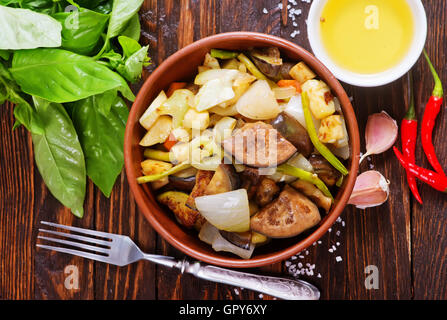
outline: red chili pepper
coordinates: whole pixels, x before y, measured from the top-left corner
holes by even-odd
[[[414,105],[413,84],[413,80],[411,72],[409,73],[410,103],[407,113],[401,123],[401,130],[402,150],[408,162],[415,163],[415,149],[417,137],[417,120]],[[416,179],[413,174],[411,174],[407,169],[407,179],[409,187],[417,201],[422,205],[422,200],[417,188]]]
[[[442,83],[427,54],[424,49],[424,55],[428,63],[435,82],[435,86],[431,96],[425,108],[421,128],[421,136],[422,146],[425,153],[430,163],[437,173],[445,176],[444,170],[440,164],[436,155],[434,146],[432,140],[433,129],[434,129],[436,119],[440,111],[443,100],[443,90]]]
[[[447,177],[439,174],[431,170],[426,169],[418,166],[408,161],[400,152],[396,147],[392,147],[398,159],[404,168],[408,170],[412,174],[422,181],[429,185],[438,191],[447,192]]]

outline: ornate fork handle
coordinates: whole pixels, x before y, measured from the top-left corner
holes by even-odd
[[[245,288],[263,293],[283,299],[292,300],[318,300],[320,296],[319,290],[312,285],[306,282],[298,280],[290,280],[285,278],[281,278],[256,275],[217,267],[209,265],[202,266],[199,262],[190,263],[186,261],[182,261],[178,266],[182,272],[190,273],[199,278],[211,281]]]

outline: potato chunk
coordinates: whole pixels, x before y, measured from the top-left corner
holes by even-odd
[[[291,187],[286,185],[277,199],[265,207],[251,218],[251,230],[265,235],[272,238],[284,238],[296,236],[306,230],[315,226],[322,220],[317,206],[305,196]]]
[[[325,82],[318,80],[308,80],[303,84],[302,88],[303,92],[307,93],[309,98],[310,106],[309,106],[314,117],[319,120],[331,115],[335,112],[335,106],[334,99],[331,93],[329,88]]]
[[[305,83],[307,81],[316,77],[316,75],[304,62],[300,62],[290,69],[289,74],[292,78],[296,80],[301,84]]]
[[[342,120],[340,115],[332,115],[322,119],[321,124],[319,131],[318,137],[321,142],[326,143],[334,143],[338,140],[342,139],[344,136],[344,132]]]
[[[165,142],[169,136],[172,129],[172,117],[164,115],[166,116],[160,116],[155,122],[140,142],[140,145],[146,147],[153,146],[153,145]]]

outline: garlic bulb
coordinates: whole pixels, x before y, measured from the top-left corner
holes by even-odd
[[[378,206],[382,204],[387,201],[389,194],[389,182],[380,172],[371,170],[363,173],[358,176],[352,193],[348,203],[356,206],[357,208],[362,209]]]

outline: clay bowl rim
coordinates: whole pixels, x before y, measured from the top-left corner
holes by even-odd
[[[305,49],[287,40],[267,34],[252,32],[229,32],[218,34],[201,39],[181,49],[162,62],[145,81],[137,95],[129,114],[129,119],[126,126],[124,148],[125,167],[127,179],[132,193],[139,208],[154,229],[170,244],[187,255],[204,262],[224,267],[247,268],[260,267],[285,260],[307,248],[320,239],[335,222],[345,208],[354,187],[359,165],[360,142],[359,133],[356,117],[350,101],[343,87],[335,77],[321,62]],[[246,260],[240,258],[221,255],[217,252],[213,255],[196,250],[180,240],[177,235],[173,234],[155,218],[151,211],[156,210],[166,213],[151,201],[146,201],[148,196],[142,186],[138,185],[136,181],[137,176],[133,165],[132,142],[134,127],[138,124],[138,120],[130,121],[139,115],[138,110],[148,106],[143,106],[146,94],[150,89],[151,85],[164,74],[169,71],[174,62],[187,56],[202,47],[217,48],[230,39],[240,41],[251,39],[259,41],[260,46],[276,46],[284,50],[292,51],[298,56],[327,83],[340,101],[347,125],[348,133],[350,137],[350,144],[351,152],[349,173],[343,184],[344,191],[338,193],[334,207],[323,219],[319,226],[307,237],[290,246],[261,257],[256,257]]]

